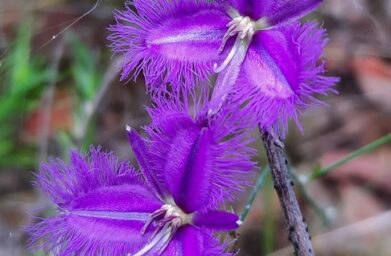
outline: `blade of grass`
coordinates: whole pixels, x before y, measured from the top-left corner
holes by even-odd
[[[318,178],[322,177],[326,175],[337,168],[341,166],[358,157],[371,152],[386,144],[391,142],[391,133],[390,133],[385,136],[359,149],[351,153],[345,157],[335,162],[330,165],[320,169],[316,170],[310,175],[309,180],[314,180]]]

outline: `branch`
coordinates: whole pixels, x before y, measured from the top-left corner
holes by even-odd
[[[284,212],[287,228],[288,226],[289,238],[294,247],[296,255],[301,256],[310,256],[315,255],[308,232],[308,228],[302,215],[293,188],[293,183],[290,179],[283,144],[278,138],[269,133],[261,131],[263,143],[266,151],[274,183],[274,187],[277,192],[280,202]]]

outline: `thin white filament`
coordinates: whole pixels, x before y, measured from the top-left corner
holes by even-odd
[[[239,36],[236,39],[235,43],[227,57],[224,61],[219,67],[217,63],[214,64],[214,72],[217,73],[221,73],[229,64],[232,60],[236,54],[241,44],[241,40]]]
[[[172,230],[173,229],[170,225],[170,223],[167,223],[166,225],[161,232],[160,232],[147,244],[139,251],[132,256],[141,256],[145,255],[155,247],[158,245],[159,245],[157,249],[160,250],[162,249],[160,248],[165,248],[167,245],[171,236]]]
[[[34,53],[34,54],[40,51],[41,50],[53,41],[55,40],[73,26],[80,21],[93,12],[98,7],[102,0],[98,0],[94,3],[96,4],[90,9],[75,20],[65,27],[59,32],[52,36],[52,38],[39,47]]]
[[[228,29],[223,38],[221,45],[219,49],[219,54],[223,51],[229,38],[233,36],[237,35],[237,37],[233,47],[224,61],[219,67],[217,63],[214,64],[214,73],[221,73],[229,64],[233,59],[237,53],[243,41],[244,41],[246,48],[246,52],[252,41],[254,34],[258,31],[271,29],[272,27],[269,25],[266,17],[263,17],[258,20],[254,22],[248,17],[240,16],[239,12],[232,8],[228,8],[227,12],[232,19],[227,25]]]

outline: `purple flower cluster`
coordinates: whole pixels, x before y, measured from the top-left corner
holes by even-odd
[[[213,233],[217,231],[235,230],[240,225],[239,216],[218,209],[226,203],[234,200],[248,183],[254,164],[251,159],[256,152],[249,145],[254,139],[248,138],[246,121],[240,113],[234,112],[229,107],[225,108],[211,120],[206,119],[206,97],[199,97],[199,102],[192,107],[181,102],[179,96],[171,95],[156,102],[154,107],[148,109],[153,121],[145,130],[147,138],[143,139],[133,128],[127,127],[128,138],[139,166],[138,171],[125,162],[119,162],[114,155],[105,153],[100,149],[91,148],[86,156],[72,152],[69,165],[57,159],[41,166],[37,179],[39,188],[46,194],[57,207],[57,215],[30,227],[31,245],[59,255],[210,255],[228,255]]]
[[[136,78],[140,73],[144,74],[150,92],[159,93],[167,91],[167,83],[174,90],[191,90],[197,85],[210,81],[211,75],[217,73],[218,77],[211,100],[209,115],[214,115],[225,104],[245,105],[248,115],[255,116],[262,130],[274,132],[283,136],[286,132],[288,120],[293,119],[300,128],[298,113],[312,102],[319,103],[314,95],[335,92],[332,87],[339,79],[332,77],[325,77],[325,62],[320,60],[326,41],[326,32],[313,22],[301,23],[298,19],[312,11],[321,4],[322,0],[183,0],[179,1],[163,0],[135,0],[126,4],[126,9],[115,14],[117,23],[110,27],[112,47],[115,53],[126,55],[123,65],[122,79],[126,79],[131,75]]]
[[[298,113],[312,102],[319,102],[314,95],[329,93],[337,79],[325,76],[325,62],[320,60],[326,40],[325,31],[313,22],[301,23],[298,19],[314,10],[323,1],[319,0],[135,0],[126,4],[126,10],[115,12],[116,24],[110,27],[112,47],[115,53],[124,54],[122,80],[143,73],[154,103],[148,110],[152,123],[144,128],[145,138],[141,137],[132,127],[127,127],[128,138],[139,168],[135,169],[125,162],[119,162],[114,155],[92,147],[85,156],[72,152],[69,165],[57,159],[41,166],[37,179],[40,188],[56,206],[57,214],[29,228],[31,245],[58,255],[181,255],[188,256],[231,255],[216,236],[216,232],[235,230],[240,226],[239,216],[224,210],[226,204],[232,202],[250,182],[255,165],[251,160],[257,153],[250,145],[253,141],[248,130],[258,125],[264,131],[285,135],[288,121],[292,118],[300,127]],[[217,79],[211,94],[208,86],[216,73]]]
[[[204,210],[195,204],[204,202],[200,199],[193,205],[198,209],[191,213],[183,211],[167,190],[164,196],[157,191],[165,184],[154,184],[157,178],[154,174],[142,169],[143,177],[128,164],[119,162],[112,154],[107,154],[98,149],[92,148],[87,156],[83,156],[76,152],[71,153],[71,164],[67,165],[60,161],[54,161],[49,164],[42,166],[39,181],[40,188],[57,204],[58,212],[56,216],[43,221],[30,229],[33,244],[40,245],[40,240],[44,239],[45,243],[41,245],[43,249],[58,255],[157,255],[164,251],[166,255],[201,255],[203,248],[208,248],[208,255],[224,255],[222,247],[212,235],[212,230],[229,230],[237,228],[238,217],[231,213],[218,211]],[[136,133],[131,131],[130,136],[133,144],[138,144],[140,139]]]

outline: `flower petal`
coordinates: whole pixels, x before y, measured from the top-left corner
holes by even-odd
[[[221,244],[217,239],[213,237],[212,233],[208,230],[202,228],[198,228],[188,225],[181,228],[175,236],[170,245],[164,252],[163,255],[172,255],[195,256],[232,256],[233,254],[224,252],[225,244]]]
[[[190,125],[187,125],[190,118],[186,119],[172,119],[166,124],[172,124],[166,126],[167,130],[173,132],[165,135],[171,137],[169,142],[165,145],[164,154],[160,155],[165,158],[162,167],[164,171],[166,181],[175,201],[181,209],[189,213],[195,211],[205,203],[205,195],[199,196],[199,190],[193,190],[196,186],[209,191],[210,182],[207,180],[211,177],[202,177],[206,180],[193,180],[193,176],[201,175],[205,175],[206,169],[210,163],[210,152],[208,148],[210,142],[208,135],[204,136],[200,134],[200,128],[192,121]],[[201,135],[203,151],[199,150],[197,141]],[[157,143],[150,148],[158,149]],[[195,201],[192,201],[194,196]]]
[[[202,213],[195,213],[193,220],[194,225],[199,227],[203,227],[215,230],[224,231],[234,230],[238,228],[239,228],[239,218],[240,217],[235,214],[227,212],[217,211],[208,211],[210,212]]]
[[[247,110],[256,115],[262,128],[266,130],[273,130],[284,137],[288,120],[292,118],[300,127],[298,119],[298,112],[306,107],[312,102],[319,102],[314,98],[315,94],[324,94],[333,91],[332,87],[339,79],[324,76],[325,71],[324,63],[317,63],[321,57],[325,43],[325,31],[318,28],[315,23],[308,23],[303,25],[296,23],[269,31],[264,31],[256,36],[252,46],[249,50],[236,86],[234,98],[239,101],[248,101]]]
[[[222,3],[220,4],[226,4],[224,5],[232,7],[236,10],[242,15],[247,15],[249,14],[249,10],[248,8],[252,6],[249,6],[249,1],[247,0],[218,0]],[[259,0],[261,1],[263,0]]]
[[[57,215],[32,226],[29,230],[31,237],[30,243],[34,246],[49,251],[57,255],[125,255],[137,250],[147,242],[147,236],[142,236],[140,232],[150,213],[154,212],[162,206],[162,202],[157,199],[145,186],[142,180],[138,177],[130,166],[124,164],[118,165],[116,158],[99,150],[92,149],[88,157],[83,157],[74,152],[69,166],[60,161],[53,161],[49,164],[42,166],[38,179],[38,183],[41,189],[46,192],[57,206],[58,211]]]
[[[316,9],[324,0],[228,0],[226,2],[238,10],[242,16],[243,15],[250,16],[253,20],[257,20],[261,18],[266,17],[269,24],[273,26],[275,25],[297,20],[302,17],[306,15]]]
[[[167,179],[177,186],[172,186],[174,195],[176,195],[175,202],[184,209],[183,210],[190,213],[202,208],[204,204],[208,201],[208,194],[202,192],[211,190],[209,180],[212,179],[211,146],[212,140],[210,132],[205,128],[198,131],[194,139],[187,145],[175,140],[172,146],[178,147],[181,145],[186,145],[183,151],[177,153],[186,153],[182,156],[178,155],[176,157],[181,160],[176,163],[173,161],[169,161],[166,166],[167,170]],[[183,140],[183,138],[188,135],[181,135],[177,137]]]
[[[154,108],[149,109],[152,120],[152,124],[145,128],[150,137],[148,146],[153,149],[154,159],[158,170],[162,170],[170,191],[179,207],[189,213],[200,209],[217,208],[221,203],[234,200],[243,187],[249,183],[251,175],[250,170],[254,167],[254,163],[250,160],[256,151],[248,145],[252,142],[252,138],[247,137],[247,125],[253,128],[252,124],[243,118],[244,115],[233,106],[226,106],[212,119],[206,121],[207,97],[202,100],[185,98],[181,103],[182,97],[173,94],[168,97],[157,99]],[[189,102],[197,102],[194,113],[188,106]],[[205,106],[199,109],[197,106]]]
[[[192,256],[202,255],[202,252],[204,248],[203,241],[203,236],[201,232],[195,228],[190,226],[188,226],[183,229],[179,235],[180,239],[181,239],[183,255],[187,255]]]
[[[114,154],[102,152],[101,147],[97,148],[91,147],[89,153],[84,156],[75,151],[71,152],[69,165],[58,159],[51,159],[49,163],[43,163],[40,167],[40,171],[37,175],[37,184],[42,191],[47,195],[52,202],[58,205],[66,205],[75,198],[75,196],[101,187],[121,184],[125,182],[129,184],[139,183],[141,178],[129,164],[124,161],[119,162]]]
[[[254,9],[253,10],[254,15],[259,15],[259,17],[266,16],[269,24],[271,25],[275,25],[297,20],[302,17],[306,15],[314,10],[319,7],[323,0],[280,0],[266,1],[252,0]]]
[[[135,78],[142,70],[150,90],[156,91],[165,90],[165,85],[169,82],[173,83],[174,88],[178,89],[184,82],[186,88],[194,86],[197,82],[206,80],[208,76],[212,74],[213,64],[222,57],[218,51],[223,36],[226,30],[226,25],[230,19],[222,7],[207,0],[194,1],[189,0],[177,1],[147,0],[149,1],[135,1],[136,13],[128,5],[125,11],[116,13],[117,24],[110,27],[111,35],[109,39],[112,43],[112,47],[115,53],[125,54],[125,59],[123,65],[122,79],[126,79],[133,70]]]
[[[289,22],[297,20],[302,17],[306,15],[316,9],[324,0],[220,0],[221,3],[232,7],[239,11],[242,16],[248,16],[255,20],[266,17],[268,22],[271,26],[278,25]]]
[[[151,162],[152,158],[149,150],[140,136],[133,128],[127,127],[128,138],[135,156],[137,160],[141,170],[146,182],[149,186],[161,200],[165,200],[171,198],[166,185],[164,178],[160,177],[159,172],[155,171]]]
[[[213,237],[211,231],[203,228],[198,228],[190,225],[186,225],[179,228],[170,241],[170,233],[161,233],[147,243],[141,250],[133,255],[151,255],[182,256],[227,256],[232,254],[223,252],[226,246],[226,243],[221,244],[217,239]]]
[[[151,194],[149,190],[142,186],[132,185],[122,185],[120,186],[106,187],[92,191],[75,199],[72,203],[70,207],[61,207],[63,221],[79,236],[85,236],[85,239],[91,240],[98,239],[109,242],[128,242],[137,239],[141,236],[140,232],[149,215],[161,207],[162,203]],[[133,239],[129,240],[131,235]]]
[[[199,256],[197,255],[206,256],[225,256],[234,255],[231,253],[225,253],[224,251],[225,247],[223,243],[223,245],[215,238],[212,235],[208,230],[196,228],[191,226],[188,226],[183,229],[179,235],[182,245],[182,249],[183,255],[190,256]],[[199,243],[195,243],[196,240]]]

